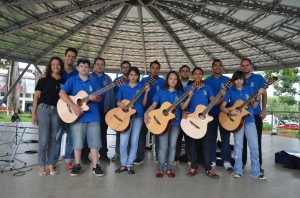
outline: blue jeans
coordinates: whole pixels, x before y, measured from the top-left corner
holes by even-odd
[[[210,154],[211,156],[211,160],[212,162],[216,162],[216,144],[218,132],[218,126],[219,128],[222,143],[221,146],[221,156],[222,160],[226,162],[230,162],[231,161],[231,157],[230,138],[230,132],[223,128],[219,122],[218,115],[214,115],[213,118],[213,119],[208,126],[208,128],[207,133],[208,131],[211,135],[211,142],[210,146],[211,150]]]
[[[167,170],[172,170],[173,168],[173,162],[175,158],[176,150],[176,145],[178,136],[180,131],[180,127],[178,126],[171,126],[169,130],[165,133],[159,136],[158,135],[159,141],[158,160],[158,170],[162,170],[164,169],[164,165],[166,161],[166,157],[167,151],[169,148],[167,163]]]
[[[65,130],[67,134],[65,150],[64,159],[65,163],[69,162],[73,162],[74,157],[73,144],[72,135],[70,127],[70,124],[62,123],[58,130],[56,137],[56,145],[55,158],[56,162],[57,162],[60,156],[61,148],[61,143],[62,137],[64,130]]]
[[[120,156],[121,166],[130,167],[132,167],[133,162],[136,156],[138,145],[139,138],[140,132],[143,122],[142,118],[132,118],[131,120],[130,127],[128,130],[120,133]],[[129,154],[128,153],[128,143],[130,140],[130,145],[131,143]]]
[[[84,143],[85,139],[87,139],[87,143],[89,148],[99,149],[102,147],[101,136],[100,126],[100,122],[94,122],[82,123],[78,122],[70,125],[73,139],[73,145],[74,149],[78,150],[82,150],[83,146],[84,148]]]
[[[39,141],[38,162],[40,167],[43,167],[47,165],[54,165],[56,164],[55,157],[55,143],[57,131],[61,123],[60,119],[58,115],[56,107],[48,105],[42,103],[38,105],[36,114],[38,118],[39,132]]]
[[[256,127],[254,122],[250,122],[252,123],[245,123],[241,129],[237,132],[234,133],[234,156],[235,162],[234,169],[235,173],[243,174],[243,168],[242,155],[243,147],[244,133],[248,141],[248,145],[250,150],[251,164],[251,176],[256,177],[260,175],[259,153],[258,150],[258,141]]]

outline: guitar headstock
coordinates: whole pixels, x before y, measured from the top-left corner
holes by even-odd
[[[198,89],[202,87],[205,81],[203,80],[202,80],[198,82],[194,82],[193,87],[195,88],[193,89]]]
[[[156,75],[152,76],[150,80],[149,79],[148,84],[153,84],[151,83],[155,82],[158,77],[159,76]]]
[[[234,83],[234,81],[235,80],[231,79],[225,83],[224,86],[225,89],[231,88]]]
[[[115,86],[119,86],[119,87],[126,83],[128,79],[127,77],[124,77],[120,79],[115,82],[114,83]]]
[[[266,83],[267,85],[271,85],[272,84],[279,79],[278,78],[277,76],[272,76],[274,77],[269,78],[267,82]]]

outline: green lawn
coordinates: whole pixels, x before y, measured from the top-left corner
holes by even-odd
[[[29,113],[22,113],[24,114],[19,114],[19,116],[22,122],[31,122],[31,114]],[[11,122],[12,115],[11,117],[11,115],[9,116],[4,115],[0,115],[0,122]]]

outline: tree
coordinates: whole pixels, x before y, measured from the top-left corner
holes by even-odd
[[[9,62],[8,61],[4,59],[0,59],[0,68],[4,68],[9,65]]]
[[[288,113],[291,112],[297,112],[298,110],[298,108],[296,104],[294,104],[292,105],[282,101],[289,101],[291,97],[285,96],[278,97],[274,96],[276,97],[268,97],[267,110],[269,112],[277,112],[279,111],[281,113],[275,113],[275,116],[279,118],[280,120],[285,119],[294,119],[298,117],[297,113]]]

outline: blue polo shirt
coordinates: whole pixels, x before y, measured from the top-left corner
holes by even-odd
[[[207,106],[209,103],[209,98],[212,96],[214,96],[213,92],[210,86],[205,84],[201,87],[201,88],[193,90],[193,95],[188,106],[188,112],[192,113],[194,112],[197,105],[201,104],[205,106]],[[189,90],[193,85],[192,83],[191,85],[189,85],[185,88],[185,92]]]
[[[159,77],[154,81],[156,82],[151,83],[150,86],[150,91],[148,93],[148,98],[147,103],[144,108],[147,109],[151,106],[153,99],[154,96],[158,90],[163,89],[164,86],[166,81],[163,78]],[[141,84],[144,85],[151,79],[151,76],[147,76],[149,77],[145,77],[141,80]]]
[[[78,71],[74,66],[73,69],[71,73],[67,73],[66,71],[63,71],[62,78],[65,82],[71,77],[76,76],[78,75]]]
[[[114,89],[114,93],[117,94],[119,90],[120,87],[118,86],[116,86],[112,89]],[[115,81],[122,79],[124,75],[123,75],[119,77],[118,77],[113,80],[113,82],[117,82]],[[129,82],[128,79],[127,82]]]
[[[128,85],[128,83],[125,83],[125,85],[120,87],[116,98],[118,99],[116,100],[121,100],[126,99],[130,101],[134,98],[137,93],[142,89],[143,85],[140,83],[139,83],[134,87],[133,88]],[[144,111],[142,101],[144,97],[144,92],[137,100],[133,106],[133,107],[136,111],[136,113],[137,113],[135,117],[138,118],[143,117]]]
[[[232,88],[227,91],[223,101],[227,102],[230,101],[230,104],[232,107],[237,100],[241,100],[245,101],[254,93],[252,88],[248,86],[243,86],[242,90],[237,90],[235,86],[232,87]],[[245,123],[248,123],[255,122],[252,105],[250,103],[250,108],[249,106],[248,110],[251,115],[250,117],[245,120]]]
[[[62,88],[67,94],[72,96],[76,95],[79,91],[84,90],[89,95],[98,90],[101,88],[95,78],[88,77],[87,81],[83,81],[78,75],[70,78],[66,81]],[[79,122],[100,122],[100,118],[99,109],[98,103],[90,101],[88,105],[90,109],[90,110],[84,112],[83,114],[78,121]]]
[[[183,93],[176,90],[171,92],[169,90],[165,89],[160,89],[162,90],[158,90],[156,94],[154,95],[153,100],[155,102],[160,106],[165,102],[170,102],[172,105],[175,101],[179,100],[178,99],[182,94]],[[181,115],[181,111],[180,104],[176,106],[175,117],[176,119],[171,122],[171,125],[175,126],[179,126],[180,125]]]
[[[212,75],[205,80],[205,84],[209,85],[211,88],[213,92],[214,96],[216,96],[219,92],[221,88],[224,88],[224,86],[230,79],[231,78],[221,75],[220,78],[216,78]],[[214,115],[215,116],[219,115],[220,111],[220,105],[222,104],[218,104],[218,105],[213,106],[211,110],[210,111],[210,115]]]
[[[265,79],[261,76],[262,75],[252,73],[250,77],[246,79],[246,81],[245,85],[246,85],[252,88],[254,92],[258,91],[258,90],[262,85],[266,83]],[[259,102],[257,107],[253,110],[255,115],[259,115],[261,112],[261,106],[260,102]]]

